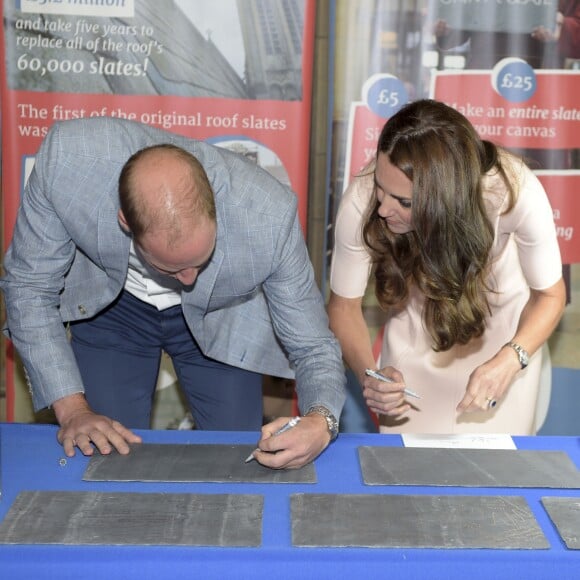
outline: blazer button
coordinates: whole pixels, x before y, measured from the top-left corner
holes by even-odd
[[[87,313],[87,311],[84,305],[78,305],[78,310],[81,315],[86,315]]]

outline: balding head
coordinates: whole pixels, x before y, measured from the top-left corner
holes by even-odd
[[[129,159],[123,168],[119,180],[119,191],[121,211],[121,220],[131,232],[136,241],[151,235],[165,237],[168,245],[177,243],[194,228],[208,221],[215,223],[216,217],[215,203],[212,189],[204,169],[197,159],[187,151],[170,144],[164,144],[140,150]]]

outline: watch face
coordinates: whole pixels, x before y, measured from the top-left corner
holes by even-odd
[[[517,344],[512,342],[510,342],[505,345],[509,346],[514,349],[518,357],[518,360],[522,369],[528,366],[529,360],[529,356],[527,352],[524,348]]]
[[[309,409],[307,414],[312,412],[317,413],[323,416],[326,421],[329,432],[331,436],[331,440],[335,439],[338,434],[339,425],[337,420],[334,416],[330,411],[324,407],[320,406],[316,406]]]
[[[523,367],[527,366],[529,362],[529,357],[527,353],[527,352],[522,349],[519,354],[520,362],[522,366]]]

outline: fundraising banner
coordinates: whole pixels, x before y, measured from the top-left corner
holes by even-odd
[[[443,101],[457,109],[469,119],[482,137],[509,148],[548,149],[580,149],[580,109],[577,95],[580,91],[580,75],[578,71],[564,70],[533,70],[524,60],[507,58],[499,62],[492,71],[438,71],[433,74],[430,94],[436,99]]]
[[[575,205],[574,172],[579,168],[580,132],[580,52],[576,52],[580,39],[580,2],[549,0],[507,3],[496,0],[419,0],[400,3],[395,7],[389,1],[335,0],[335,49],[333,131],[330,189],[330,232],[341,194],[352,178],[374,159],[378,137],[386,120],[407,102],[425,97],[441,100],[454,107],[471,120],[481,136],[524,156],[538,173],[556,171],[561,178],[542,179],[554,208],[555,220]],[[564,264],[579,262],[580,234],[572,220],[566,228],[557,223]]]
[[[299,199],[299,216],[305,229],[306,221],[315,4],[313,0],[221,0],[212,3],[186,0],[120,0],[85,2],[70,0],[6,0],[2,1],[3,27],[0,40],[2,64],[2,131],[4,251],[10,241],[19,200],[37,149],[52,122],[95,116],[120,117],[135,120],[234,150],[255,161],[295,191]],[[7,418],[12,420],[14,355],[9,344],[6,364]]]

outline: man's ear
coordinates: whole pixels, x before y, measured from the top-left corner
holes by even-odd
[[[131,231],[128,224],[123,212],[120,208],[118,214],[118,221],[121,227],[126,233],[130,234],[132,232]]]

